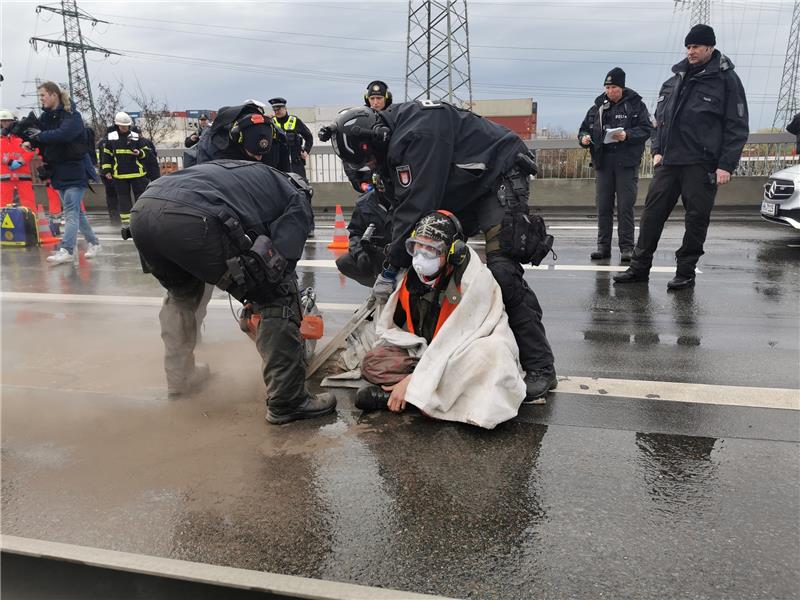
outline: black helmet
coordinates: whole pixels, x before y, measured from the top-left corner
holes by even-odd
[[[229,136],[232,141],[253,155],[261,155],[268,154],[272,145],[273,133],[273,128],[272,121],[260,113],[251,113],[240,118],[232,125]]]
[[[391,132],[377,111],[364,107],[359,107],[344,111],[339,115],[333,124],[325,128],[329,134],[334,151],[340,159],[358,167],[362,166],[371,158],[380,158],[384,156]]]
[[[369,101],[369,97],[374,96],[382,96],[385,100],[385,104],[384,108],[388,108],[392,103],[392,93],[389,91],[388,86],[385,82],[379,80],[375,80],[369,83],[364,94],[364,98],[365,106],[370,106]]]

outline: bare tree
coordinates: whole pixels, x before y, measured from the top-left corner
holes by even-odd
[[[122,96],[124,92],[124,86],[120,82],[116,88],[109,84],[99,83],[96,97],[96,109],[99,122],[93,124],[97,141],[101,139],[106,135],[106,130],[107,126],[113,123],[114,116],[123,109]]]
[[[130,97],[140,108],[141,117],[138,122],[144,136],[149,139],[157,146],[166,139],[173,128],[172,117],[166,99],[163,100],[155,96],[148,95],[137,80],[137,87],[135,92],[129,92]]]

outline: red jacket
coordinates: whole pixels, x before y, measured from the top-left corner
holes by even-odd
[[[0,136],[0,151],[1,155],[0,170],[0,177],[3,181],[14,180],[31,180],[31,159],[35,156],[35,152],[29,151],[22,148],[22,139],[14,135]],[[16,159],[24,164],[13,172],[10,167],[10,163]]]

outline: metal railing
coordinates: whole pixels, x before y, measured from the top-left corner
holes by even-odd
[[[528,147],[536,151],[540,179],[594,179],[594,170],[590,165],[589,152],[579,146],[576,139],[536,139],[526,142]],[[787,133],[756,134],[750,134],[735,175],[766,177],[777,170],[800,163],[800,158],[795,151],[795,137]],[[348,182],[340,161],[329,144],[319,144],[313,148],[306,166],[310,183]],[[182,168],[184,149],[164,148],[158,150],[162,171],[168,172]],[[649,156],[649,149],[646,148],[639,174],[642,179],[652,177],[652,163]]]

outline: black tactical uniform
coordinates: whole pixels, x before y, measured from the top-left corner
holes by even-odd
[[[655,115],[657,126],[653,136],[651,153],[663,157],[660,165],[656,166],[641,219],[639,236],[630,269],[614,277],[615,282],[622,283],[647,280],[653,257],[665,223],[680,195],[685,209],[685,231],[682,245],[676,252],[677,265],[676,277],[667,284],[671,290],[694,286],[695,268],[701,255],[717,190],[716,170],[721,169],[731,173],[735,170],[748,135],[748,112],[744,89],[731,61],[715,49],[709,61],[701,65],[692,65],[685,59],[671,68],[675,75],[663,84],[659,94]],[[714,45],[713,29],[704,25],[698,25],[690,31],[686,44]],[[690,40],[699,27],[701,32],[710,31],[710,42]]]
[[[269,421],[275,423],[321,415],[331,411],[335,403],[312,398],[305,388],[306,361],[299,328],[302,317],[295,268],[303,250],[310,223],[308,203],[300,186],[283,173],[253,161],[217,160],[182,170],[154,182],[140,198],[133,211],[131,231],[144,267],[156,277],[168,291],[160,315],[165,351],[165,367],[169,391],[180,394],[186,392],[195,373],[194,349],[196,341],[195,312],[200,305],[206,282],[227,290],[238,299],[252,302],[263,317],[256,336],[257,348],[264,361],[263,375],[267,388]],[[271,244],[271,250],[256,261],[252,258],[260,240]],[[252,257],[249,263],[240,262],[246,255]]]
[[[528,373],[529,395],[536,396],[533,390],[542,387],[532,382],[546,379],[545,392],[556,384],[552,352],[541,321],[542,311],[536,296],[524,280],[522,264],[501,249],[502,223],[507,213],[527,211],[529,196],[528,172],[523,172],[518,165],[530,160],[525,143],[513,132],[480,116],[445,103],[425,101],[396,104],[371,116],[386,124],[389,145],[376,158],[380,175],[392,204],[392,234],[387,259],[394,269],[410,265],[411,258],[405,250],[405,242],[419,218],[437,209],[450,210],[460,221],[467,236],[483,231],[487,238],[487,265],[501,288],[510,324],[519,347],[521,364]],[[364,135],[358,126],[346,126],[351,112],[341,115],[334,128],[334,148],[344,157],[339,144],[348,129],[351,135]],[[386,138],[378,126],[368,135],[375,139]]]
[[[383,193],[374,188],[360,197],[357,201],[348,225],[349,235],[349,251],[336,259],[336,265],[341,273],[367,287],[371,287],[382,270],[385,246],[391,239],[390,203]],[[368,239],[364,239],[364,234],[371,228]]]
[[[610,256],[612,240],[615,197],[617,209],[618,242],[623,260],[630,260],[635,241],[634,206],[636,201],[638,182],[638,171],[645,144],[653,129],[647,109],[639,94],[624,86],[624,71],[615,68],[606,79],[606,84],[625,88],[619,101],[612,103],[604,93],[596,98],[580,127],[578,138],[581,145],[589,148],[596,173],[596,201],[598,221],[597,251],[592,254],[592,258],[604,258]],[[624,129],[627,139],[614,143],[604,144],[605,131],[620,127]],[[591,136],[591,144],[583,145],[582,138],[587,134]]]
[[[197,144],[184,153],[184,166],[191,166],[212,160],[222,159],[241,160],[253,160],[243,150],[241,144],[229,137],[231,127],[236,121],[249,114],[263,114],[263,108],[255,104],[246,104],[236,106],[220,108],[214,121],[208,132],[201,136]],[[289,173],[289,157],[285,134],[275,125],[272,129],[272,142],[268,151],[262,155],[261,163]]]
[[[289,156],[289,170],[307,179],[305,166],[306,162],[301,156],[301,152],[310,152],[313,145],[313,134],[300,118],[288,114],[281,118],[274,117],[274,121],[279,128],[285,133]]]

